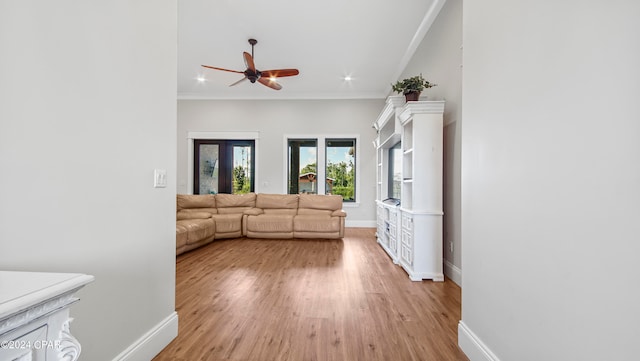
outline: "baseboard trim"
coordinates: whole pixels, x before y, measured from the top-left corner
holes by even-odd
[[[113,359],[113,361],[148,361],[152,359],[176,337],[178,333],[178,316],[175,311],[170,315],[150,330],[120,354]]]
[[[458,325],[458,345],[466,355],[470,361],[500,361],[498,358],[463,321],[460,321]]]
[[[462,270],[449,261],[445,259],[444,262],[444,272],[446,276],[459,286],[461,287],[462,285]]]

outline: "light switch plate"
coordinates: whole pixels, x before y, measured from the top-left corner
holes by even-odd
[[[155,169],[154,172],[154,188],[165,188],[167,185],[167,171],[164,169]]]

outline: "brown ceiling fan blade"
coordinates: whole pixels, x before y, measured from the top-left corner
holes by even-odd
[[[245,64],[249,70],[250,69],[253,72],[257,71],[256,70],[254,62],[252,57],[251,54],[247,53],[248,52],[243,52],[243,56],[245,61]]]
[[[299,74],[299,73],[298,69],[278,69],[274,70],[267,70],[261,71],[261,75],[264,77],[282,77],[295,76]]]
[[[282,86],[276,82],[269,79],[270,78],[264,77],[260,77],[258,80],[258,82],[262,84],[275,90],[279,90],[282,89]]]
[[[243,71],[239,71],[222,68],[205,65],[201,65],[201,66],[206,68],[218,70],[230,72],[243,74],[244,73]]]
[[[233,86],[234,86],[248,79],[247,78],[245,75],[245,77],[229,85],[230,87]]]

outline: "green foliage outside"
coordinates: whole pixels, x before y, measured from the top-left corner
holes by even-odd
[[[251,186],[251,182],[249,177],[247,177],[246,171],[244,167],[237,165],[233,170],[233,189],[232,194],[243,194],[250,193]]]
[[[306,165],[300,170],[300,174],[313,173],[315,174],[317,168],[316,163],[311,163]]]
[[[327,165],[326,176],[333,180],[332,185],[327,184],[327,190],[331,189],[331,194],[341,195],[345,201],[354,201],[355,179],[355,168],[352,160],[348,162],[342,161],[337,163],[330,163]],[[306,165],[300,170],[300,174],[312,173],[317,174],[317,167],[316,163],[311,163]]]
[[[342,161],[337,163],[329,163],[327,166],[327,177],[333,179],[332,194],[342,195],[344,200],[354,201],[355,177],[355,168],[352,160],[348,162]]]
[[[331,189],[331,194],[341,195],[345,201],[354,201],[355,179],[355,167],[352,160],[348,162],[342,161],[337,163],[328,163],[326,171],[326,177],[333,180],[332,185],[327,184],[327,190]],[[317,174],[317,163],[309,163],[300,170],[300,174],[312,173]]]
[[[341,195],[345,201],[346,200],[353,201],[354,199],[354,188],[352,187],[333,187],[332,194],[339,195]]]

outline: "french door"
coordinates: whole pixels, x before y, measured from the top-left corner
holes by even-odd
[[[254,192],[255,188],[255,140],[226,140],[194,139],[194,182],[193,186],[194,194],[215,194],[219,193],[238,194]]]

